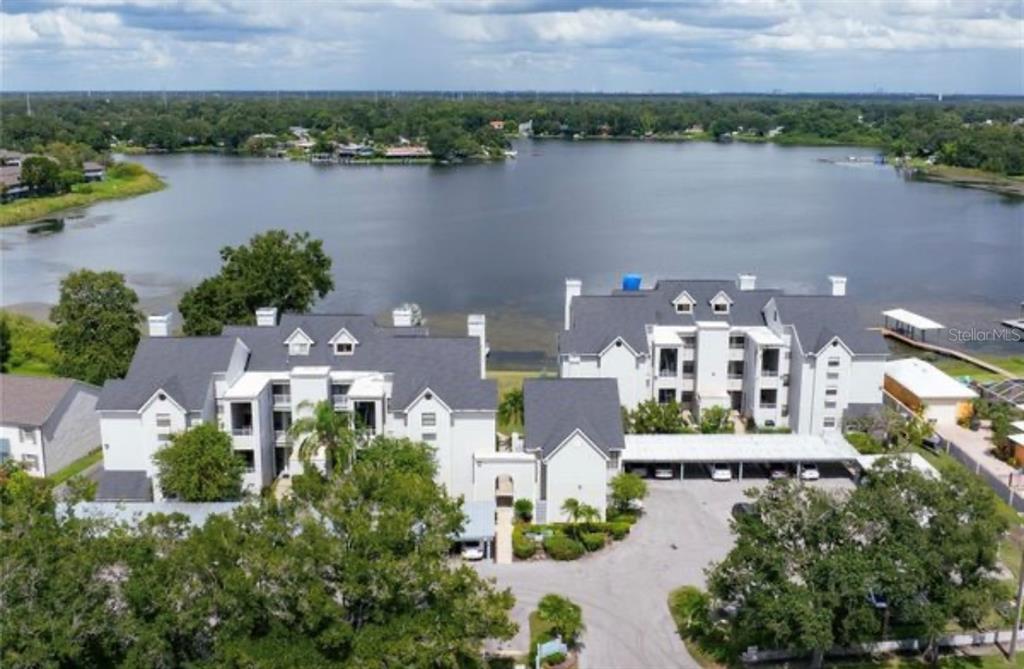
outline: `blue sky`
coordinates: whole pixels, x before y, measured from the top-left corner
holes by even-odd
[[[170,89],[417,89],[631,91],[862,91],[1024,94],[1024,0],[739,0],[672,2],[665,0],[177,0],[1,0],[3,90]]]

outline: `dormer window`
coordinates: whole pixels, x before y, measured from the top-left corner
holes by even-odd
[[[288,352],[289,356],[308,356],[312,345],[314,343],[312,339],[300,329],[296,329],[283,343],[288,347]]]
[[[710,300],[713,313],[717,315],[722,315],[729,314],[732,301],[724,291],[721,291]]]
[[[356,346],[358,342],[354,336],[346,329],[342,328],[333,336],[329,342],[333,349],[335,355],[342,356],[349,356],[353,355]]]
[[[677,314],[692,314],[696,302],[688,292],[684,291],[674,299],[672,303]]]

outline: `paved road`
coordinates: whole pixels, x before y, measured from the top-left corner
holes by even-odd
[[[667,593],[684,584],[704,585],[704,568],[711,562],[723,558],[734,543],[728,522],[732,505],[744,499],[743,491],[754,485],[763,485],[763,481],[718,483],[707,480],[686,481],[650,481],[650,494],[646,502],[647,513],[624,541],[575,562],[561,563],[548,560],[500,565],[478,562],[479,573],[496,578],[500,586],[511,588],[517,599],[513,617],[520,625],[519,635],[504,647],[524,649],[528,646],[528,616],[542,596],[551,592],[566,596],[581,606],[587,630],[583,638],[582,664],[584,669],[655,669],[698,666],[680,641],[667,608]],[[850,486],[849,480],[823,480],[818,484],[829,488]]]

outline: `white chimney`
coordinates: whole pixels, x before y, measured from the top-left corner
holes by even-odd
[[[582,291],[582,281],[579,279],[566,278],[565,283],[565,294],[564,317],[564,328],[567,332],[571,326],[571,303],[573,298],[581,295]]]
[[[149,316],[147,320],[148,324],[148,332],[150,337],[167,337],[171,336],[171,332],[173,325],[173,312],[161,315],[155,315]]]
[[[274,307],[262,307],[264,308],[259,308],[255,311],[256,323],[257,327],[273,327],[277,325],[278,308]]]
[[[393,328],[420,326],[422,323],[422,313],[418,304],[406,303],[394,308],[392,312]]]
[[[845,296],[846,292],[847,276],[830,275],[828,278],[831,285],[831,296]]]
[[[751,291],[756,289],[756,275],[743,273],[739,273],[736,282],[737,288],[741,291]]]
[[[486,339],[486,316],[482,314],[470,314],[467,318],[467,330],[468,336],[478,338],[479,342],[480,356],[480,375],[481,379],[486,378],[486,360],[489,350]]]

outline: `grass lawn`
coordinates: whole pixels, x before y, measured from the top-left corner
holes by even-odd
[[[73,462],[50,477],[54,485],[58,485],[76,476],[92,465],[102,460],[102,452],[100,448],[95,449],[86,455]]]
[[[1000,375],[983,369],[965,361],[906,346],[899,346],[893,351],[899,356],[909,356],[916,357],[929,362],[953,377],[968,376],[975,380],[982,381],[1000,380],[1004,378]],[[1024,356],[1009,356],[987,355],[982,354],[975,356],[985,361],[994,364],[1019,377],[1024,377]]]
[[[54,376],[54,367],[57,361],[57,353],[51,338],[53,327],[47,323],[35,320],[27,316],[4,311],[0,311],[0,316],[7,318],[11,333],[12,348],[9,369],[9,373],[30,376]]]
[[[508,391],[516,389],[521,389],[525,379],[532,378],[539,378],[546,375],[545,373],[537,370],[526,371],[518,370],[488,370],[487,378],[497,381],[499,401]],[[499,431],[508,434],[512,432],[523,433],[523,427],[520,423],[508,424],[502,423],[498,425]]]
[[[24,198],[10,203],[0,204],[0,227],[16,225],[28,222],[52,215],[63,210],[85,206],[99,201],[130,197],[163,189],[166,185],[160,178],[140,165],[122,170],[126,173],[122,176],[116,172],[110,173],[103,181],[75,184],[72,188],[72,192],[53,196]]]

